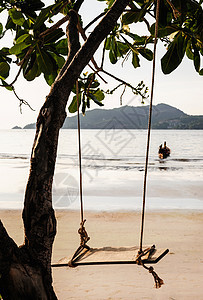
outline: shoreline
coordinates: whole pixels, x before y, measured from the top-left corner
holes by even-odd
[[[88,196],[84,195],[84,210],[94,212],[137,212],[141,211],[142,207],[142,197],[127,197],[119,196],[115,197],[111,196]],[[203,211],[203,200],[192,198],[180,198],[176,197],[172,198],[166,197],[147,197],[146,202],[146,211],[153,212],[176,211]],[[80,210],[80,204],[78,196],[73,198],[73,199],[66,196],[62,196],[58,199],[53,197],[53,206],[55,210],[64,210],[68,212]],[[0,210],[22,210],[24,202],[23,194],[16,195],[14,194],[11,196],[1,194],[0,197],[5,200],[0,201]]]

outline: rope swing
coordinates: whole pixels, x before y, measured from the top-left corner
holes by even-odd
[[[143,195],[142,214],[141,223],[140,242],[140,254],[142,251],[143,243],[144,223],[145,216],[146,196],[147,176],[148,167],[149,155],[150,142],[151,130],[152,110],[153,99],[154,93],[155,72],[156,62],[156,51],[158,32],[159,13],[160,7],[160,0],[157,0],[156,14],[155,33],[154,45],[153,58],[152,74],[151,91],[150,104],[149,109],[148,126],[147,145],[145,161],[144,183],[143,188]]]
[[[160,0],[157,0],[156,12],[155,36],[154,41],[153,62],[152,71],[151,94],[149,110],[148,128],[146,153],[145,162],[144,182],[143,187],[143,196],[141,217],[140,240],[139,247],[128,247],[114,248],[110,247],[98,248],[91,248],[86,244],[90,239],[87,233],[84,225],[86,221],[84,218],[83,191],[82,186],[82,171],[81,148],[80,120],[79,109],[80,104],[79,102],[78,79],[76,83],[77,111],[78,133],[79,170],[80,183],[79,185],[80,193],[80,227],[78,231],[80,238],[80,244],[69,262],[64,264],[55,264],[51,267],[62,267],[66,266],[75,267],[81,265],[96,265],[119,264],[134,264],[141,265],[151,273],[154,279],[156,288],[160,288],[164,281],[157,275],[152,266],[148,267],[145,264],[155,264],[166,255],[170,251],[167,249],[156,249],[154,245],[150,247],[143,249],[143,239],[144,229],[146,198],[147,176],[149,156],[152,112],[152,107],[154,91],[156,56],[156,51],[158,32],[158,24],[159,16]],[[109,254],[112,254],[113,259],[109,261]]]

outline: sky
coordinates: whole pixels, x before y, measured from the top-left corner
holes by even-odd
[[[152,104],[165,103],[174,106],[190,115],[203,115],[203,108],[202,77],[194,70],[193,62],[185,57],[182,63],[175,71],[168,75],[164,75],[161,70],[160,59],[164,54],[165,50],[163,46],[159,41],[157,49],[157,60],[155,78],[154,100]],[[19,108],[19,102],[12,92],[8,91],[4,88],[0,88],[0,100],[1,104],[0,117],[0,129],[9,129],[17,125],[22,127],[29,123],[35,123],[39,110],[49,92],[50,88],[46,83],[42,74],[40,77],[31,82],[27,82],[21,75],[15,85],[16,91],[19,97],[27,101],[32,106],[35,111],[30,110],[27,106],[23,106],[23,113],[21,114]],[[114,65],[110,64],[106,58],[105,69],[135,86],[142,80],[150,89],[151,83],[152,63],[141,58],[141,67],[136,69],[131,66],[130,58],[122,67],[121,63]],[[80,13],[85,15],[84,21],[84,25],[88,23],[94,16],[99,14],[102,10],[103,2],[98,2],[94,0],[88,0],[84,5]],[[104,107],[101,109],[110,109],[120,106],[120,96],[123,90],[119,89],[115,94],[107,96],[104,101]],[[123,105],[129,105],[138,106],[142,105],[139,97],[134,95],[128,90],[123,97]],[[102,83],[102,89],[106,90],[118,84],[112,78],[102,75],[108,84]],[[5,41],[0,40],[0,47],[11,45],[11,36],[6,36]],[[7,81],[11,82],[17,72],[16,67]],[[96,62],[100,63],[100,52],[98,51],[95,56]],[[0,22],[5,22],[5,17],[1,12],[0,17]],[[136,27],[136,33],[142,33],[142,27]],[[91,109],[98,108],[95,104],[91,105]],[[92,9],[88,10],[91,4]],[[145,104],[149,103],[148,99]]]

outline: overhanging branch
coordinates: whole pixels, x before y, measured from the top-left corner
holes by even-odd
[[[65,106],[66,104],[72,88],[75,82],[79,76],[82,71],[89,62],[100,45],[101,43],[106,37],[113,29],[117,20],[120,16],[125,8],[128,4],[130,0],[116,0],[110,10],[106,14],[101,21],[95,28],[86,41],[74,57],[68,67],[63,74],[52,88],[51,93],[50,91],[50,96],[57,92],[60,94],[59,99],[64,99],[64,91],[66,94],[66,100],[64,104]],[[60,91],[60,89],[63,85],[63,87]]]

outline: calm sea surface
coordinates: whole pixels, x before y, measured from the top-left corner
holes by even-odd
[[[133,201],[133,196],[137,199],[141,197],[146,148],[146,130],[104,130],[82,130],[82,154],[84,195],[87,197],[87,209],[127,209],[139,208],[140,202]],[[149,184],[149,196],[154,201],[151,208],[176,208],[175,203],[179,203],[180,208],[203,209],[202,193],[203,171],[203,130],[153,130],[151,137],[148,178]],[[0,172],[1,176],[0,187],[0,208],[20,208],[23,204],[23,196],[29,171],[29,161],[35,130],[1,130],[0,135]],[[78,147],[76,130],[61,130],[58,151],[55,180],[53,190],[55,207],[77,208],[78,192]],[[171,149],[171,156],[165,160],[159,160],[157,152],[159,145],[164,143],[165,140]],[[163,193],[166,200],[160,203]],[[177,201],[183,198],[182,205]],[[184,196],[184,186],[186,191]],[[150,185],[152,188],[150,193]]]

